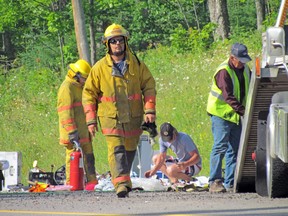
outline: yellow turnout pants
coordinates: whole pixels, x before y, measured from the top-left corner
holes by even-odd
[[[134,159],[135,154],[139,140],[140,136],[126,137],[115,136],[109,135],[105,136],[108,148],[108,161],[110,169],[112,180],[112,182],[116,190],[120,184],[125,186],[131,189],[132,188],[132,184],[130,178],[130,174],[132,163]]]

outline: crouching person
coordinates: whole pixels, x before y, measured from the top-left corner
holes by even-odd
[[[160,130],[160,136],[159,140],[160,148],[160,154],[153,156],[153,162],[155,166],[152,169],[145,172],[145,177],[148,178],[154,175],[159,169],[163,173],[170,179],[171,183],[177,183],[179,179],[186,181],[192,180],[192,176],[196,175],[201,171],[202,165],[202,160],[200,156],[199,152],[196,146],[191,137],[187,134],[182,132],[178,132],[171,124],[166,122],[161,125]],[[169,147],[176,155],[177,160],[169,161],[169,163],[166,163],[167,159],[167,151]]]

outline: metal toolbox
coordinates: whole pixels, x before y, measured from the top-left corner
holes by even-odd
[[[53,172],[39,172],[37,173],[29,172],[29,181],[35,182],[35,181],[44,183],[52,185],[55,185],[54,176]]]

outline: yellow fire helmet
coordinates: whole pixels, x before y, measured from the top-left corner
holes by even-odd
[[[80,73],[82,77],[87,78],[90,72],[91,68],[90,64],[86,61],[82,59],[79,60],[75,63],[69,64],[70,71],[69,69],[68,74],[69,75],[71,76],[71,78],[75,76],[78,72]],[[70,74],[71,72],[73,74]]]
[[[126,42],[129,37],[129,33],[125,28],[118,24],[113,23],[112,25],[108,26],[106,30],[105,31],[104,35],[102,39],[103,43],[107,44],[109,39],[110,39],[117,36],[124,36],[126,40]]]

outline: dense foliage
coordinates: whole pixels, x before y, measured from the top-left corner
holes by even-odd
[[[104,47],[101,43],[101,37],[106,27],[114,22],[119,23],[129,30],[131,37],[129,43],[136,52],[159,46],[169,46],[174,49],[174,52],[192,52],[204,51],[213,45],[213,32],[217,24],[210,23],[207,5],[207,0],[173,0],[169,1],[163,0],[136,0],[132,1],[128,0],[100,0],[93,3],[95,4],[90,4],[91,1],[83,1],[87,31],[88,33],[89,23],[93,21],[95,28],[95,38],[88,38],[96,41],[97,45],[96,59],[100,59],[104,52]],[[71,61],[75,61],[78,57],[74,28],[72,8],[71,1],[65,0],[45,0],[33,1],[23,0],[19,1],[5,0],[0,0],[0,31],[9,45],[2,46],[5,55],[0,55],[2,59],[11,61],[20,58],[21,62],[30,67],[46,67],[54,71],[65,71],[64,67]],[[256,17],[255,4],[254,0],[227,0],[231,30],[230,38],[236,38],[239,36],[247,36],[257,29],[256,22]],[[274,22],[280,2],[276,1],[267,1],[266,6],[266,18],[265,23],[269,25]],[[19,66],[19,64],[15,64],[11,66]]]

